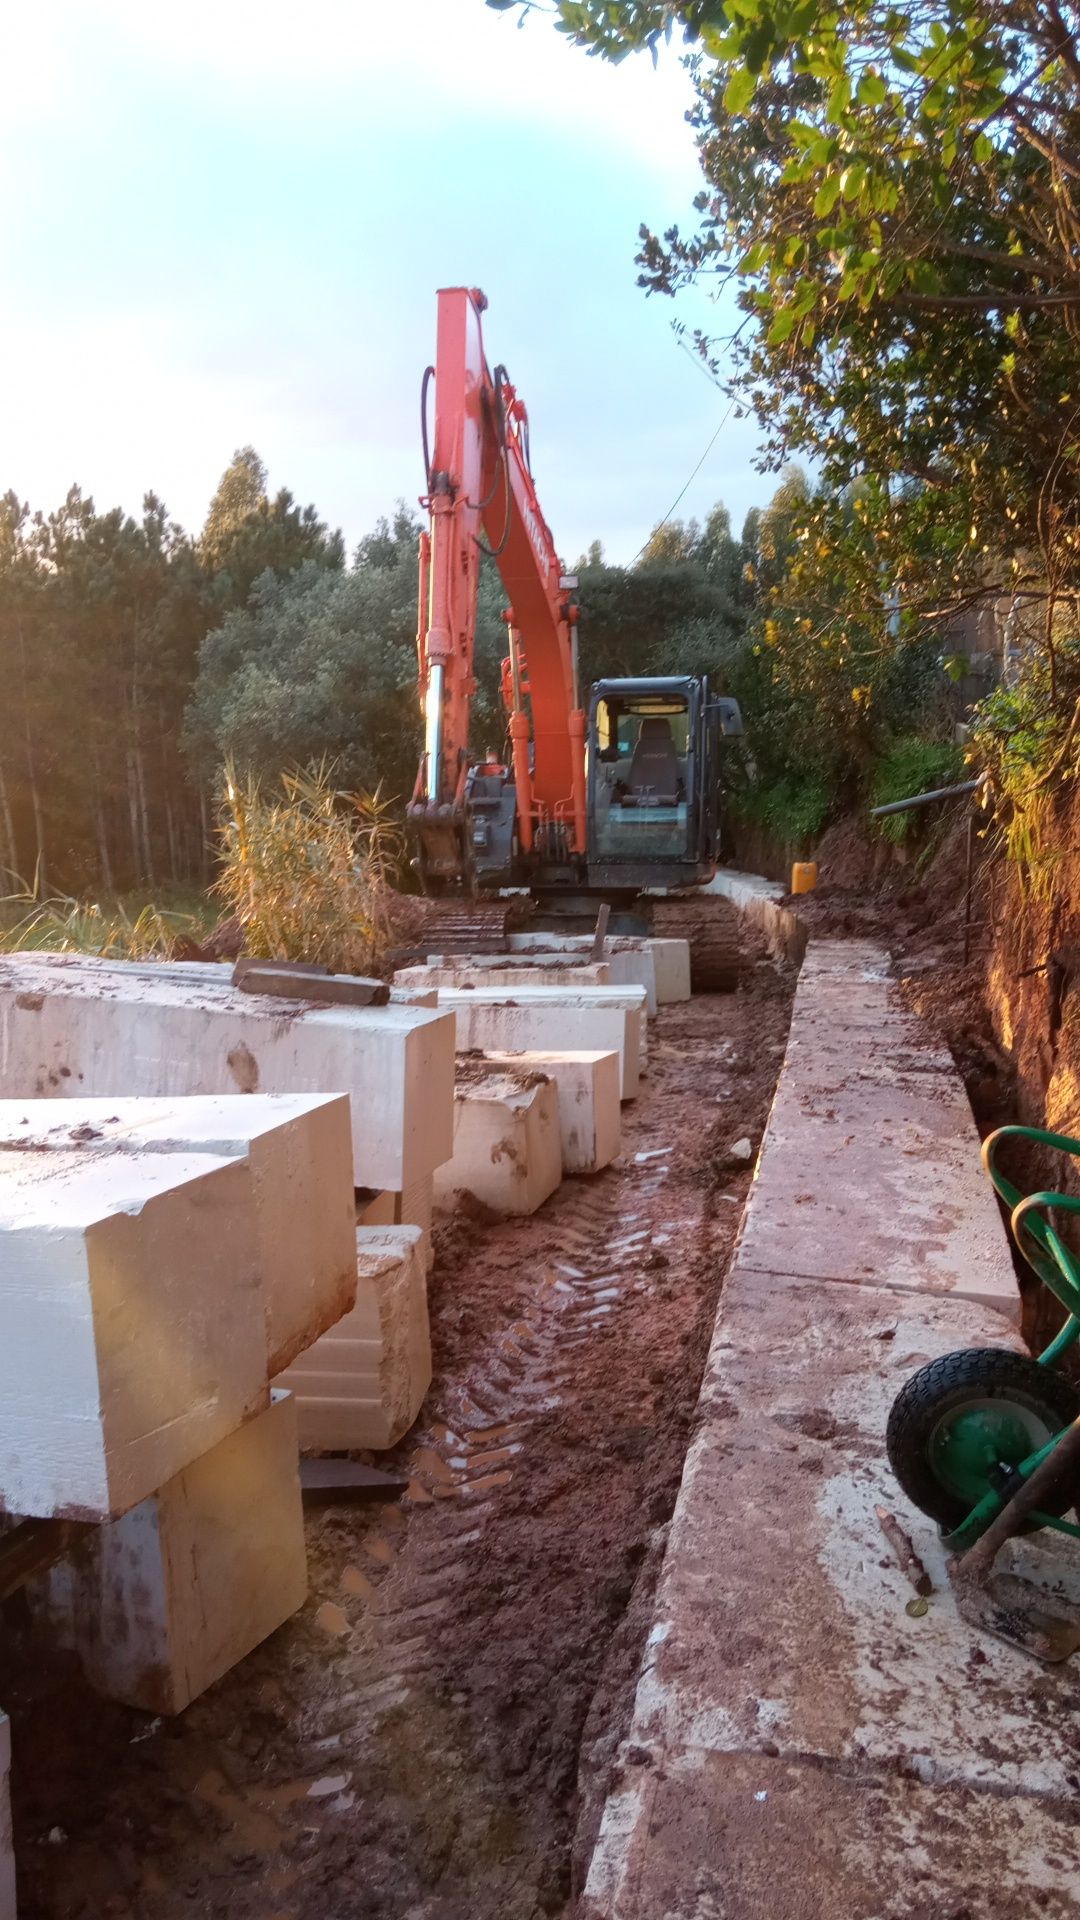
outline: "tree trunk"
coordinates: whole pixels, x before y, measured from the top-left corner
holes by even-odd
[[[164,804],[166,825],[170,875],[174,885],[180,878],[176,828],[171,794],[167,793]]]
[[[155,878],[152,845],[146,787],[144,757],[137,730],[134,754],[140,830],[144,872],[148,884],[152,886]]]
[[[134,749],[129,747],[126,758],[127,764],[128,807],[132,854],[132,866],[133,876],[137,884],[142,884],[144,877],[139,819],[137,782]]]
[[[34,887],[36,893],[43,893],[47,886],[46,842],[44,817],[36,774],[36,758],[29,704],[25,637],[21,614],[17,619],[23,698],[24,730],[27,781],[31,799],[35,833],[35,866]]]
[[[200,792],[200,820],[202,851],[200,866],[201,873],[204,883],[210,879],[212,854],[211,847],[211,827],[205,787]]]
[[[13,877],[17,877],[17,867],[18,857],[13,818],[4,770],[2,761],[0,763],[0,854],[5,872]]]

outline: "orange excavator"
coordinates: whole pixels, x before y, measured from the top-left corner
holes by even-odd
[[[487,299],[476,288],[439,291],[436,361],[424,374],[421,403],[429,526],[420,541],[418,661],[425,744],[407,817],[424,892],[446,902],[433,913],[443,943],[497,944],[512,917],[538,929],[576,931],[593,926],[600,904],[609,905],[611,932],[673,934],[690,939],[693,980],[697,990],[726,990],[738,979],[734,917],[726,900],[697,894],[715,875],[721,828],[720,781],[723,736],[742,732],[737,703],[712,695],[705,677],[606,679],[593,684],[583,705],[578,659],[576,579],[565,571],[539,503],[531,469],[528,414],[503,365],[488,368],[481,328]],[[506,758],[472,759],[469,744],[479,572],[484,554],[495,561],[508,601],[501,691],[508,719]]]

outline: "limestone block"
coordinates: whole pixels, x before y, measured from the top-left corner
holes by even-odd
[[[659,978],[653,950],[657,943],[651,939],[615,935],[605,940],[601,963],[609,969],[610,985],[643,985],[646,990],[646,1012],[654,1015],[658,1005],[663,1003],[659,995]],[[511,964],[516,957],[533,965],[561,968],[570,963],[589,964],[593,943],[593,935],[557,935],[532,932],[509,936]],[[690,997],[688,993],[672,997]]]
[[[431,956],[427,963],[399,969],[394,976],[395,985],[410,989],[466,988],[536,986],[601,986],[613,984],[612,966],[608,962],[592,963],[583,958],[578,962],[571,956],[541,954],[529,956],[450,956],[440,959]]]
[[[389,1190],[370,1193],[364,1191],[356,1195],[356,1226],[361,1227],[381,1227],[395,1224],[400,1196]]]
[[[385,1449],[394,1446],[415,1420],[431,1380],[431,1352],[421,1228],[415,1226],[361,1227],[356,1234],[358,1279],[356,1307],[293,1364],[279,1382],[295,1394],[301,1447],[306,1450]]]
[[[645,991],[642,987],[608,987],[592,988],[523,987],[515,990],[488,988],[474,990],[439,989],[440,1009],[454,1011],[457,1021],[457,1045],[460,1051],[617,1051],[620,1059],[620,1095],[624,1100],[637,1096],[646,1026]]]
[[[434,1262],[434,1255],[432,1239],[432,1222],[434,1198],[434,1176],[429,1174],[416,1181],[399,1196],[397,1224],[418,1226],[422,1232],[420,1246],[426,1272],[430,1275]]]
[[[351,1121],[347,1097],[304,1095],[244,1096],[238,1094],[170,1099],[76,1099],[0,1100],[0,1146],[75,1147],[83,1154],[123,1151],[198,1152],[250,1160],[255,1224],[266,1321],[267,1379],[352,1307],[356,1286]]]
[[[451,1210],[459,1194],[468,1191],[501,1214],[531,1214],[555,1191],[563,1177],[559,1097],[555,1082],[544,1073],[517,1064],[500,1066],[470,1060],[459,1064],[459,1082],[455,1100],[455,1142],[453,1158],[435,1173],[435,1204]]]
[[[94,1153],[58,1149],[54,1152],[0,1151],[0,1505],[19,1514],[102,1520],[118,1516],[153,1492],[267,1403],[266,1338],[250,1164],[204,1154]]]
[[[217,970],[162,963],[87,962],[77,956],[20,955],[0,960],[0,1093],[18,1099],[49,1095],[158,1096],[234,1093],[349,1093],[351,1100],[355,1186],[401,1189],[439,1165],[452,1151],[454,1024],[439,1009],[391,1004],[375,1008],[324,1006],[242,993],[216,978]]]
[[[386,1191],[357,1198],[356,1224],[362,1226],[416,1225],[421,1228],[421,1249],[426,1271],[430,1274],[433,1264],[433,1250],[431,1237],[433,1202],[433,1175],[426,1175],[403,1192]]]
[[[10,1723],[6,1714],[0,1713],[0,1920],[17,1920],[15,1865],[10,1803],[10,1770],[11,1756]]]
[[[484,1058],[494,1065],[544,1073],[554,1079],[558,1094],[563,1174],[596,1172],[609,1164],[618,1152],[621,1142],[621,1123],[618,1056],[612,1051],[549,1052],[487,1053]]]
[[[53,1571],[44,1584],[49,1617],[60,1638],[78,1652],[90,1683],[107,1697],[151,1712],[176,1714],[241,1660],[303,1605],[308,1587],[299,1477],[296,1408],[289,1393],[275,1391],[269,1407],[206,1453],[119,1520],[94,1530],[67,1565]]]
[[[691,996],[691,970],[689,942],[683,939],[658,937],[649,939],[647,944],[653,959],[655,974],[657,1003],[662,1005],[688,1001]]]
[[[437,991],[433,988],[411,988],[391,983],[390,996],[391,1004],[431,1008],[436,1008],[438,1004]]]

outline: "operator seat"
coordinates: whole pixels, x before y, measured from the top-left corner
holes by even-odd
[[[643,796],[661,805],[676,805],[682,783],[679,760],[672,737],[670,722],[666,717],[642,718],[629,769],[629,794],[634,797]]]

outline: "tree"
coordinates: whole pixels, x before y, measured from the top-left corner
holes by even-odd
[[[189,752],[202,777],[211,781],[227,758],[243,772],[275,780],[282,772],[327,758],[335,763],[337,777],[350,788],[371,790],[380,784],[402,803],[411,791],[423,742],[417,694],[416,616],[418,520],[401,502],[391,520],[383,519],[358,545],[351,570],[337,571],[310,557],[289,574],[264,574],[255,582],[246,607],[232,609],[204,641],[185,735]],[[497,696],[498,660],[506,645],[490,587],[484,578],[476,663],[482,688],[476,704],[477,735],[490,726]],[[500,745],[505,716],[496,721]]]
[[[344,565],[344,546],[340,531],[331,534],[312,504],[300,509],[287,489],[281,489],[271,501],[266,491],[267,470],[255,450],[249,446],[238,450],[218,485],[199,543],[199,559],[214,581],[218,603],[228,607],[244,606],[254,582],[267,570],[281,577],[309,561],[336,570]]]
[[[209,508],[199,543],[200,557],[209,572],[216,573],[225,565],[226,557],[240,529],[266,503],[267,469],[255,449],[249,445],[235,451],[232,461],[223,474]]]
[[[879,484],[917,482],[925,494],[914,515],[894,515],[892,535],[900,545],[910,528],[915,615],[957,606],[986,591],[1026,588],[1053,598],[1080,591],[1080,432],[1076,430],[1080,297],[1080,20],[1061,0],[985,0],[974,10],[946,0],[845,0],[829,14],[807,0],[743,0],[728,10],[709,0],[557,0],[558,25],[569,37],[614,60],[680,29],[691,53],[704,184],[696,233],[642,234],[642,285],[669,294],[699,278],[734,282],[744,318],[726,352],[699,336],[700,351],[759,418],[772,465],[804,450],[834,496],[865,473]],[[954,527],[964,529],[923,594],[918,542],[940,562]]]

